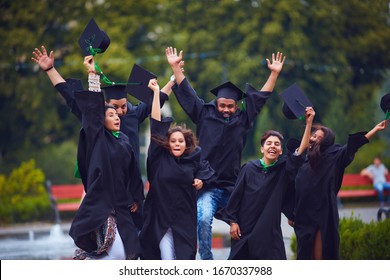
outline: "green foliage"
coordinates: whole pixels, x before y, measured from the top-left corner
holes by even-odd
[[[199,96],[207,102],[214,98],[208,91],[229,79],[243,89],[246,82],[260,89],[269,75],[265,59],[270,58],[274,52],[281,51],[287,55],[287,60],[271,97],[248,137],[243,159],[253,158],[258,150],[258,138],[266,129],[277,129],[287,138],[300,138],[303,132],[301,124],[297,121],[286,120],[281,113],[282,102],[277,94],[296,81],[314,104],[319,121],[335,130],[337,142],[344,143],[349,133],[369,129],[384,117],[378,105],[380,96],[389,91],[390,39],[390,27],[388,19],[388,1],[382,0],[373,1],[267,0],[239,1],[227,0],[215,1],[157,0],[141,1],[99,0],[62,2],[50,0],[5,1],[0,4],[0,35],[2,42],[0,81],[0,113],[3,117],[0,123],[0,171],[7,173],[24,161],[40,153],[64,142],[77,140],[80,124],[67,108],[65,103],[50,83],[46,75],[30,59],[32,51],[43,44],[50,50],[54,50],[55,66],[64,78],[81,78],[86,84],[86,76],[82,63],[82,54],[77,42],[82,31],[91,17],[95,18],[99,25],[110,37],[111,43],[106,52],[95,57],[101,68],[111,81],[125,82],[135,62],[157,74],[161,85],[168,81],[171,70],[165,59],[164,49],[170,45],[184,51],[185,73]],[[186,122],[191,128],[191,123],[173,95],[170,99],[173,115],[178,122]],[[382,148],[387,149],[390,137],[384,132],[375,137],[384,143]],[[49,159],[46,155],[44,159],[39,159],[39,165],[48,170]]]
[[[0,224],[14,223],[41,220],[46,218],[49,212],[50,206],[49,196],[44,186],[44,174],[41,170],[36,168],[34,159],[23,163],[18,168],[14,169],[8,177],[0,174]]]
[[[390,260],[390,219],[386,219],[382,221],[376,222],[372,221],[371,223],[367,224],[362,221],[358,218],[352,216],[349,218],[342,218],[339,223],[340,245],[339,247],[340,259],[347,260]],[[294,254],[294,258],[296,258],[297,248],[297,242],[295,234],[291,237],[290,248]]]
[[[374,138],[369,144],[365,145],[356,153],[354,161],[346,168],[346,173],[360,173],[361,170],[366,167],[372,163],[375,156],[379,156],[382,160],[382,161],[386,166],[390,166],[390,156],[385,152],[389,150],[389,144],[382,139]]]
[[[290,242],[290,248],[293,253],[293,259],[296,259],[297,257],[297,239],[295,234],[294,233],[291,237]]]
[[[47,180],[50,180],[52,184],[61,184],[65,182],[71,184],[76,183],[80,183],[80,179],[74,177],[74,170],[76,162],[77,146],[73,141],[67,141],[61,143],[57,145],[55,144],[49,145],[39,152],[39,154],[36,154],[36,158],[37,166],[41,168],[46,176]]]
[[[353,259],[354,252],[364,249],[361,242],[362,236],[362,231],[361,229],[365,227],[365,224],[359,219],[352,216],[349,218],[345,218],[341,219],[339,224],[340,244],[339,250],[341,259]],[[352,251],[351,249],[355,249]]]

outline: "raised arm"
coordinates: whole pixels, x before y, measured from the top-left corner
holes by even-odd
[[[300,155],[306,150],[309,145],[309,143],[311,135],[311,131],[315,113],[314,109],[311,107],[307,107],[306,110],[305,114],[306,120],[306,124],[304,133],[302,137],[301,143],[298,149],[297,154]]]
[[[365,135],[366,138],[369,139],[373,136],[379,131],[381,131],[385,129],[387,127],[389,120],[384,120],[379,123],[367,133]]]
[[[169,96],[170,95],[172,91],[172,87],[173,87],[176,81],[175,76],[174,74],[173,74],[168,82],[161,90],[161,91]],[[183,60],[179,62],[179,65],[182,72],[184,72],[184,62]]]
[[[33,52],[33,57],[31,58],[35,63],[39,65],[40,68],[46,72],[49,78],[53,85],[54,86],[65,81],[63,78],[55,68],[54,65],[54,53],[52,50],[49,55],[48,55],[46,50],[44,46],[41,46],[41,50],[40,51],[37,47]]]
[[[153,98],[151,114],[151,118],[152,118],[158,121],[161,121],[161,117],[160,98],[160,91],[159,86],[157,82],[157,79],[151,79],[149,82],[148,86],[153,92]]]
[[[84,61],[83,63],[86,68],[88,72],[88,79],[89,91],[99,92],[101,91],[100,84],[100,75],[96,74],[94,59],[92,55],[91,55],[84,57]]]
[[[167,47],[169,48],[166,48],[166,54],[167,60],[171,67],[177,84],[180,85],[181,83],[185,78],[185,76],[181,68],[180,63],[182,61],[183,57],[183,51],[180,51],[179,55],[178,56],[176,48],[171,47]]]
[[[269,91],[269,92],[273,91],[277,79],[283,67],[285,60],[286,57],[281,52],[277,52],[276,57],[274,53],[272,55],[272,63],[267,57],[266,61],[267,61],[268,68],[271,72],[269,77],[268,78],[268,79],[261,89],[261,91]]]

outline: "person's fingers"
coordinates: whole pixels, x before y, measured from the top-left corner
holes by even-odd
[[[41,56],[41,53],[39,49],[35,48],[35,52],[34,50],[33,54],[38,57]]]
[[[276,54],[276,59],[275,57],[276,61],[280,61],[280,54],[279,50]]]

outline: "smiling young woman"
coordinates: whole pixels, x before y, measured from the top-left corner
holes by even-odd
[[[140,234],[140,238],[143,251],[142,259],[170,259],[191,260],[195,259],[197,242],[196,221],[197,210],[196,205],[197,191],[201,189],[204,182],[211,178],[214,173],[206,161],[201,161],[201,148],[197,146],[197,142],[194,133],[183,125],[172,125],[173,118],[161,118],[161,110],[159,104],[159,87],[155,78],[149,81],[149,87],[154,91],[151,116],[151,142],[148,153],[147,167],[150,189],[145,201],[144,210],[144,224]]]

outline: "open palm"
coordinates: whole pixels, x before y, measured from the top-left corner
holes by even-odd
[[[178,56],[176,48],[169,47],[167,48],[166,49],[166,55],[168,63],[171,65],[177,64],[181,62],[183,57],[182,53],[184,53],[181,50]]]

